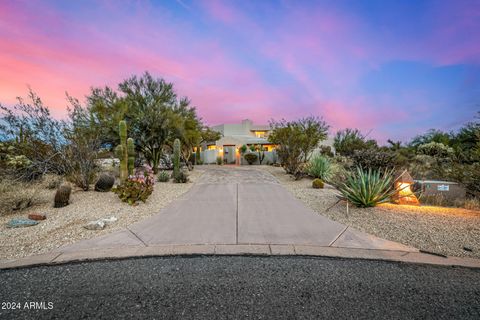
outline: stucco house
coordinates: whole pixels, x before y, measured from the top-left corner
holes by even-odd
[[[248,147],[252,145],[258,146],[262,146],[265,151],[265,157],[262,164],[270,164],[278,161],[275,150],[275,146],[268,141],[268,136],[271,130],[270,125],[256,125],[250,119],[245,119],[240,123],[216,125],[211,127],[211,129],[220,133],[222,137],[218,141],[204,143],[201,147],[200,158],[204,164],[214,164],[219,156],[223,159],[223,163],[228,164],[235,164],[240,165],[247,164],[239,149],[244,145]],[[334,152],[333,145],[333,138],[328,136],[327,140],[321,142],[319,146],[311,154],[320,153],[320,146],[329,146]],[[258,159],[255,164],[260,164]]]
[[[262,164],[272,163],[275,159],[275,146],[268,142],[268,135],[270,131],[269,125],[255,125],[250,119],[245,119],[240,123],[216,125],[210,128],[222,134],[222,138],[214,142],[210,142],[204,143],[201,147],[201,161],[206,164],[215,163],[218,156],[222,157],[224,164],[244,164],[245,162],[241,154],[240,149],[243,145],[251,146],[252,145],[259,145],[263,147],[265,151],[265,158]]]

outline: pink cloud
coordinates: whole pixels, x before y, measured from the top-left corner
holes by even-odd
[[[210,16],[217,20],[221,22],[230,24],[234,22],[240,20],[237,12],[223,1],[217,0],[207,0],[200,3],[203,9],[207,11]]]

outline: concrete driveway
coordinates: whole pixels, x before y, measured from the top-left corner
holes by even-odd
[[[347,227],[318,214],[306,207],[277,182],[271,174],[253,167],[222,167],[212,166],[184,196],[167,207],[157,215],[132,225],[127,229],[101,237],[87,240],[59,249],[62,253],[83,249],[134,246],[219,244],[224,245],[250,245],[254,244],[283,245],[312,245],[316,246],[407,251],[411,252],[417,250],[401,244],[377,238]]]

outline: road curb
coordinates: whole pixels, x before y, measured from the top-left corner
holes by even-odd
[[[225,244],[212,245],[208,244],[200,244],[198,245],[170,245],[148,246],[125,246],[121,248],[109,248],[82,250],[71,252],[57,252],[38,255],[7,261],[0,261],[0,269],[12,269],[39,266],[64,264],[74,262],[122,259],[161,256],[196,256],[200,255],[219,256],[245,255],[260,256],[293,256],[324,257],[354,259],[376,260],[429,265],[475,268],[480,268],[480,259],[452,257],[443,257],[420,252],[350,248],[317,246],[313,245],[285,245],[251,244],[241,244],[237,245]]]

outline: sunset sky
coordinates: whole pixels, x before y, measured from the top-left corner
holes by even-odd
[[[422,0],[280,1],[195,1],[191,0],[151,1],[72,1],[0,0],[0,103],[9,106],[13,105],[17,96],[25,96],[29,86],[40,95],[56,117],[64,117],[66,109],[65,91],[82,100],[92,86],[115,85],[127,77],[147,70],[153,75],[173,82],[179,95],[189,97],[206,123],[212,125],[239,121],[247,117],[258,123],[266,123],[270,119],[291,119],[311,115],[323,116],[332,127],[332,131],[347,127],[355,127],[384,142],[386,138],[406,140],[430,128],[450,130],[471,119],[480,109],[480,0]]]

